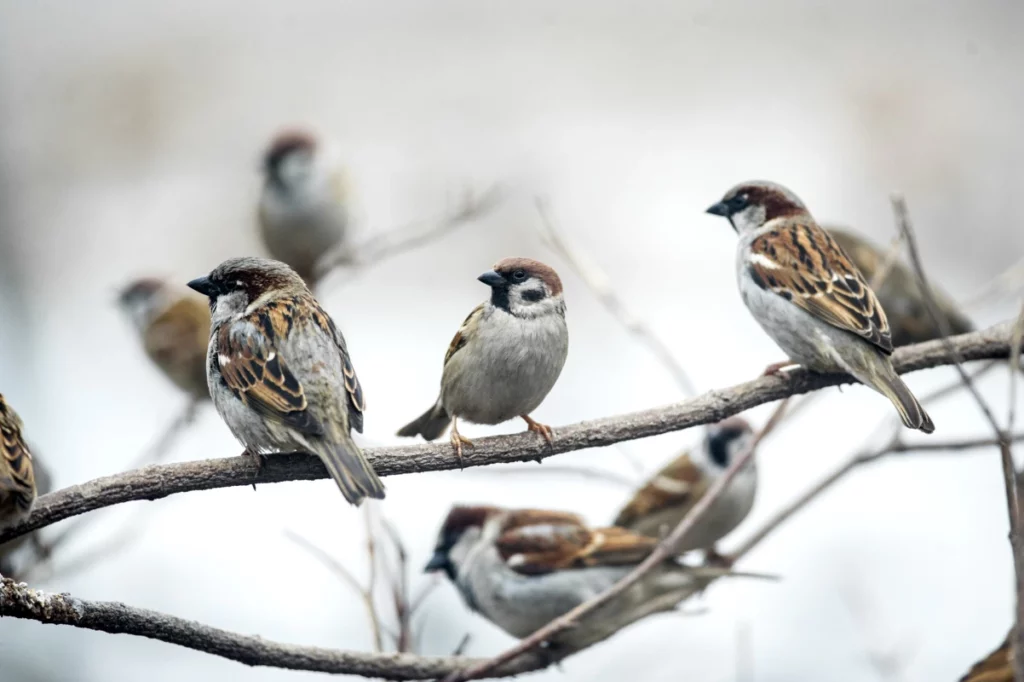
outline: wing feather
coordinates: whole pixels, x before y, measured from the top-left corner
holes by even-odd
[[[755,238],[751,245],[748,266],[752,278],[759,287],[777,294],[828,324],[861,336],[886,353],[891,353],[893,348],[888,320],[876,296],[858,269],[830,235],[805,216],[784,219],[773,229]]]

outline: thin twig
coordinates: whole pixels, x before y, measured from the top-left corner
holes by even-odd
[[[381,638],[381,625],[371,591],[363,587],[350,571],[328,553],[312,542],[291,530],[285,529],[284,535],[307,552],[346,583],[361,599],[364,603],[373,636],[375,651],[379,653],[383,651],[383,646]]]
[[[128,468],[133,469],[143,466],[162,462],[170,453],[179,436],[190,426],[194,423],[199,407],[206,401],[190,398],[181,413],[167,426],[162,434],[154,444],[130,464]]]
[[[529,433],[475,439],[475,447],[466,451],[461,463],[448,443],[424,443],[397,447],[365,448],[366,457],[379,475],[386,476],[544,459],[558,454],[652,436],[711,423],[773,400],[854,381],[846,375],[823,375],[796,369],[783,377],[763,377],[733,387],[716,390],[677,404],[555,428],[553,443],[549,444]],[[297,453],[267,456],[259,469],[250,457],[234,457],[151,466],[75,485],[38,498],[31,514],[25,519],[0,530],[0,543],[68,518],[106,507],[135,500],[153,500],[184,492],[273,482],[325,479],[329,474],[316,456]],[[1007,323],[956,337],[952,342],[966,360],[1001,358],[1004,362],[1010,351],[1011,324]],[[933,341],[897,349],[892,356],[895,369],[900,373],[948,364],[950,355],[941,341]]]
[[[934,323],[941,333],[943,341],[955,361],[955,366],[965,385],[990,425],[999,442],[999,448],[1010,529],[1010,541],[1013,557],[1017,588],[1017,623],[1024,622],[1024,540],[1021,534],[1017,481],[1008,434],[1002,430],[989,407],[980,394],[962,365],[962,360],[949,338],[951,332],[949,323],[939,309],[923,268],[905,200],[899,195],[892,197],[892,203],[900,233],[904,235],[915,272],[930,315]],[[1018,641],[1015,650],[1015,676],[1018,682],[1024,682],[1024,628],[1018,628]],[[1014,347],[1011,341],[1011,352],[1017,353],[1020,346]],[[1009,360],[1015,363],[1019,361],[1019,356],[1015,355]],[[1013,326],[1012,337],[1016,337],[1017,325]]]
[[[736,457],[723,475],[715,481],[674,529],[638,566],[608,589],[552,621],[498,656],[463,671],[454,672],[445,677],[444,682],[463,682],[478,678],[527,654],[562,631],[575,626],[582,617],[617,597],[665,560],[673,556],[681,542],[739,472],[753,456],[754,451],[758,444],[776,425],[784,413],[786,401],[782,401],[765,425]]]
[[[316,280],[320,281],[336,268],[345,267],[354,270],[361,270],[404,252],[412,250],[441,237],[459,226],[482,217],[495,208],[501,201],[502,191],[498,185],[494,185],[478,196],[467,190],[456,210],[448,212],[440,218],[426,225],[421,222],[390,230],[372,237],[355,247],[343,245],[336,250],[325,254],[315,269]]]
[[[378,565],[377,548],[375,536],[376,532],[374,526],[373,503],[366,503],[364,510],[364,514],[368,568],[368,582],[365,592],[368,607],[375,651],[384,651],[381,621],[377,611],[375,599],[378,573]]]
[[[1024,257],[1011,265],[997,276],[988,282],[985,286],[962,303],[962,308],[976,308],[1005,294],[1016,294],[1024,285]]]
[[[904,240],[903,235],[899,235],[893,241],[889,248],[881,265],[874,274],[869,283],[870,288],[877,292],[884,284],[895,265],[899,260],[900,253],[902,249]]]
[[[660,364],[666,368],[684,395],[690,398],[698,394],[696,387],[669,347],[639,318],[632,313],[616,293],[608,276],[595,263],[576,247],[570,247],[550,216],[546,201],[538,197],[535,201],[541,224],[541,235],[550,248],[556,251],[619,323],[654,355]]]

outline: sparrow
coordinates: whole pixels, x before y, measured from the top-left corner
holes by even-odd
[[[327,252],[335,250],[344,240],[348,224],[345,182],[341,170],[332,166],[312,135],[302,131],[292,130],[277,134],[263,155],[264,182],[258,206],[258,220],[261,237],[269,254],[292,268],[312,287],[315,283],[317,261]]]
[[[740,237],[737,252],[737,275],[740,293],[751,314],[774,341],[786,352],[792,362],[769,365],[764,374],[776,374],[785,366],[796,363],[816,372],[832,373],[845,372],[887,397],[895,406],[905,426],[928,433],[934,432],[934,423],[895,371],[889,358],[893,348],[887,316],[864,277],[831,236],[817,224],[803,203],[790,190],[771,182],[753,181],[738,185],[726,193],[722,200],[707,209],[710,214],[726,217]]]
[[[693,452],[680,455],[661,470],[636,492],[615,518],[614,525],[642,535],[659,539],[666,537],[689,512],[715,481],[724,474],[734,459],[753,442],[754,434],[749,424],[739,417],[732,417],[709,427],[701,444]],[[679,545],[679,553],[700,549],[705,551],[708,562],[725,560],[714,549],[715,543],[736,528],[748,514],[753,506],[757,484],[757,472],[754,460],[750,459]]]
[[[385,488],[350,435],[350,429],[363,432],[364,396],[350,359],[344,337],[295,271],[279,261],[248,257],[226,260],[206,276],[192,280],[187,286],[209,297],[212,310],[212,323],[207,360],[208,387],[216,409],[248,454],[258,455],[302,451],[318,455],[347,500],[357,506],[365,496],[382,500]]]
[[[205,300],[184,288],[158,278],[140,278],[129,283],[121,292],[118,299],[119,306],[136,328],[148,356],[175,385],[197,402],[209,399],[206,375],[206,358],[210,329],[210,309]]]
[[[0,394],[0,528],[23,520],[32,509],[37,493],[32,455],[23,437],[23,424],[19,416],[4,398]]]
[[[445,356],[439,398],[425,413],[398,431],[396,435],[407,437],[421,435],[427,440],[435,440],[451,425],[451,441],[461,463],[463,446],[473,446],[472,442],[458,432],[459,417],[474,423],[495,425],[520,416],[525,421],[529,430],[540,434],[548,443],[552,442],[552,429],[531,419],[530,415],[541,403],[557,381],[567,356],[568,337],[561,279],[551,267],[529,258],[506,258],[477,278],[491,288],[491,298],[472,310],[454,337]]]
[[[1012,627],[1010,632],[1000,646],[985,658],[973,665],[969,670],[958,682],[1013,682],[1014,678],[1012,649],[1011,640],[1013,633]]]
[[[937,339],[941,335],[931,316],[914,272],[902,261],[897,258],[876,290],[877,296],[888,316],[892,341],[895,347]],[[870,284],[887,261],[888,255],[885,249],[880,249],[869,241],[853,232],[828,225],[826,230],[850,258]],[[953,335],[973,331],[974,326],[950,298],[932,285],[933,296],[941,314],[946,320]]]
[[[619,528],[588,528],[579,515],[567,512],[542,510],[509,510],[488,506],[456,506],[451,509],[439,533],[434,553],[425,568],[426,572],[444,571],[469,607],[514,637],[522,638],[602,592],[629,573],[653,551],[659,541]],[[711,579],[705,570],[688,568],[672,560],[662,563],[624,593],[588,615],[549,642],[549,652],[571,652],[599,642],[637,620],[656,613],[674,610],[677,604],[706,586]]]

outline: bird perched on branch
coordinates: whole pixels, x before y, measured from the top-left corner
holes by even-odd
[[[22,571],[32,567],[49,557],[50,549],[41,538],[40,531],[37,530],[4,543],[0,544],[0,575],[17,578]],[[52,477],[48,469],[41,460],[37,448],[33,448],[31,467],[35,485],[35,498],[52,492]],[[0,499],[4,493],[0,490]],[[4,402],[0,395],[0,403]],[[0,520],[0,528],[4,525]]]
[[[441,527],[433,556],[424,570],[445,572],[469,607],[515,637],[522,638],[601,593],[629,573],[655,549],[659,541],[618,528],[590,528],[574,513],[544,510],[508,510],[486,506],[454,506]],[[624,627],[651,614],[673,610],[679,602],[702,589],[714,577],[725,575],[726,571],[688,568],[671,560],[660,565],[620,595],[550,641],[550,653],[568,653],[605,639]]]
[[[421,435],[427,440],[437,439],[451,425],[451,441],[461,462],[463,446],[474,445],[458,432],[458,418],[481,424],[498,424],[520,416],[525,421],[529,430],[539,433],[549,444],[552,440],[551,428],[533,420],[530,415],[541,403],[557,381],[567,356],[568,340],[562,284],[556,272],[545,264],[526,258],[506,258],[477,278],[492,289],[490,300],[479,305],[470,313],[453,339],[445,356],[439,398],[425,413],[398,431],[397,435],[409,437]]]
[[[259,258],[234,258],[219,265],[208,275],[191,281],[188,286],[210,298],[214,314],[207,361],[209,388],[216,409],[250,455],[303,451],[319,456],[347,500],[358,505],[364,497],[384,498],[384,486],[349,433],[352,428],[362,433],[365,402],[341,332],[321,307],[296,272],[283,263]]]
[[[123,289],[118,298],[119,306],[135,326],[148,357],[176,386],[197,401],[209,399],[206,375],[206,356],[210,333],[210,309],[207,301],[184,288],[172,284],[162,279],[148,277],[134,280]]]
[[[666,537],[706,493],[711,485],[722,476],[732,463],[753,441],[754,435],[750,425],[738,416],[709,426],[700,445],[691,452],[680,455],[661,470],[637,491],[616,517],[614,524],[639,534],[659,539]],[[714,548],[716,542],[736,528],[752,510],[757,486],[757,471],[754,459],[750,459],[712,504],[677,548],[680,553],[698,549],[706,551],[708,562],[723,560]]]
[[[961,678],[959,682],[1013,682],[1014,678],[1013,663],[1013,648],[1011,644],[1013,628],[1000,646],[985,658],[978,662]]]
[[[914,272],[901,259],[896,258],[883,277],[880,285],[872,285],[889,320],[892,342],[895,347],[932,340],[940,337],[940,331],[934,323]],[[873,284],[878,273],[885,268],[888,257],[887,252],[854,232],[833,226],[824,226],[827,231],[850,258],[869,283]],[[937,307],[949,325],[952,335],[973,331],[974,326],[951,299],[932,285],[932,291]]]
[[[0,528],[19,521],[30,513],[37,494],[35,474],[32,456],[23,436],[23,424],[19,416],[1,394],[0,396],[0,464]]]
[[[264,182],[258,209],[258,220],[262,239],[270,255],[290,266],[312,287],[316,284],[317,262],[328,252],[336,250],[344,242],[349,222],[346,198],[346,184],[342,171],[333,165],[313,135],[299,130],[290,130],[277,134],[264,154],[263,162]]]
[[[793,361],[770,366],[765,373],[770,375],[795,362],[811,370],[824,373],[845,372],[887,397],[893,403],[906,427],[929,433],[935,431],[933,422],[908,387],[896,373],[889,358],[893,348],[886,313],[863,276],[830,235],[819,226],[799,198],[783,186],[763,181],[750,181],[728,190],[723,199],[706,210],[710,214],[726,217],[740,237],[737,252],[737,275],[741,297],[758,323]]]

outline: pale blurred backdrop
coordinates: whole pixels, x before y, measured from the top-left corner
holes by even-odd
[[[556,426],[683,399],[664,369],[631,339],[539,237],[534,196],[546,197],[560,229],[605,269],[624,300],[666,340],[702,391],[748,380],[782,355],[742,308],[733,277],[735,236],[725,222],[701,212],[740,179],[769,178],[793,187],[819,219],[845,222],[885,245],[894,234],[888,193],[906,193],[929,273],[956,299],[965,300],[1024,253],[1024,77],[1024,8],[1018,0],[825,3],[798,0],[617,2],[602,0],[492,2],[179,0],[172,2],[0,0],[0,390],[18,409],[59,487],[120,471],[152,442],[185,401],[148,362],[113,299],[128,278],[153,272],[188,281],[227,257],[260,252],[254,226],[259,154],[275,130],[300,123],[334,142],[353,182],[359,238],[443,213],[465,188],[503,184],[505,201],[488,216],[352,278],[326,282],[322,300],[346,334],[369,403],[364,444],[397,443],[393,432],[434,400],[446,346],[467,312],[488,293],[474,278],[500,257],[522,254],[550,262],[564,277],[572,346],[561,380],[534,417]],[[998,454],[991,449],[967,454],[906,456],[859,470],[769,539],[740,566],[781,575],[782,582],[721,581],[679,615],[652,617],[531,680],[931,682],[954,679],[1003,637],[1012,615],[1012,575]],[[144,510],[149,516],[137,541],[88,569],[33,585],[91,599],[123,602],[289,643],[369,650],[370,634],[359,596],[283,536],[288,528],[313,540],[359,576],[365,575],[363,519],[327,480],[193,493],[110,509],[67,549],[85,551]],[[256,668],[140,638],[0,618],[0,678],[7,682],[82,682],[312,679],[314,674]],[[595,523],[608,523],[629,490],[572,475],[508,474],[493,468],[390,478],[381,511],[402,533],[414,568],[425,563],[446,509],[456,501],[574,509]],[[753,514],[725,544],[727,548],[857,448],[892,407],[860,386],[834,390],[760,449],[761,485]],[[497,654],[512,638],[468,611],[446,583],[424,603],[421,653],[448,654],[471,632],[467,655]],[[210,407],[174,449],[172,460],[233,456],[242,451]],[[983,435],[985,426],[971,401],[959,397],[930,409],[941,437]],[[650,472],[700,435],[695,430],[624,445]],[[559,456],[549,464],[581,464],[640,478],[622,452],[608,449]],[[999,416],[1007,412],[1007,373],[999,370],[980,383]],[[970,312],[982,326],[1013,316],[1018,302],[1010,299]],[[943,368],[910,376],[918,395],[954,377]],[[518,430],[514,424],[465,427],[467,436]],[[772,408],[764,406],[748,416],[760,425]]]

